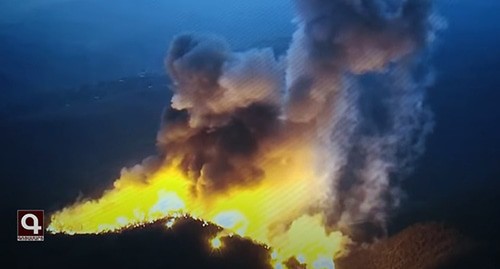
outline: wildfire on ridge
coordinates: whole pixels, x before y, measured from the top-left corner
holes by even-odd
[[[352,223],[364,222],[372,224],[375,229],[384,229],[388,211],[399,204],[401,193],[399,186],[393,186],[391,175],[410,170],[412,162],[424,151],[425,137],[432,129],[432,113],[423,105],[430,75],[425,56],[439,28],[430,0],[362,1],[333,0],[329,1],[295,0],[297,27],[286,55],[278,58],[270,48],[235,53],[224,39],[210,35],[183,34],[173,39],[166,61],[174,95],[163,117],[157,143],[160,153],[154,160],[124,171],[112,189],[96,200],[79,202],[53,214],[48,230],[54,233],[79,234],[97,234],[117,231],[171,217],[165,224],[166,229],[174,227],[176,216],[185,215],[220,226],[224,230],[207,244],[216,249],[224,248],[224,236],[237,235],[270,247],[273,267],[334,268],[333,259],[343,254],[351,240],[336,229],[348,230]]]
[[[309,206],[313,205],[318,199],[317,195],[323,187],[318,180],[313,180],[310,166],[310,157],[305,150],[283,151],[276,154],[270,154],[269,159],[265,161],[266,175],[277,180],[263,180],[255,186],[233,189],[227,193],[209,196],[196,196],[192,190],[194,184],[177,168],[179,163],[173,163],[161,168],[143,182],[133,178],[134,173],[124,173],[114,184],[114,189],[108,191],[98,200],[80,202],[52,215],[48,231],[55,233],[78,234],[97,234],[113,232],[129,227],[141,225],[165,218],[171,217],[165,224],[166,228],[173,228],[176,218],[185,214],[201,220],[215,224],[223,228],[222,232],[210,240],[209,245],[215,249],[219,249],[225,247],[221,238],[235,234],[267,246],[274,251],[271,256],[274,268],[285,268],[284,263],[291,258],[295,258],[300,262],[314,268],[334,268],[333,258],[342,254],[350,240],[339,232],[329,232],[325,226],[323,214],[304,214]]]

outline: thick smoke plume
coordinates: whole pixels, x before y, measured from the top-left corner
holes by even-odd
[[[287,94],[286,113],[288,121],[312,123],[318,131],[318,140],[323,151],[325,164],[322,168],[331,184],[331,192],[325,204],[330,214],[329,222],[339,228],[347,228],[360,225],[365,227],[369,226],[383,233],[388,210],[399,203],[402,194],[396,182],[410,169],[414,160],[423,150],[425,137],[432,128],[432,115],[423,104],[426,89],[431,80],[425,57],[434,36],[435,26],[432,19],[431,2],[424,0],[377,0],[369,1],[325,0],[296,0],[298,14],[296,20],[298,26],[287,59]]]
[[[415,158],[422,153],[426,134],[432,129],[432,115],[424,105],[425,89],[432,80],[425,60],[436,28],[431,19],[431,2],[426,0],[297,0],[296,32],[284,63],[276,59],[270,49],[254,50],[243,53],[233,53],[222,39],[213,36],[181,35],[172,43],[166,64],[175,84],[172,105],[165,114],[164,125],[159,135],[159,143],[167,156],[181,157],[183,168],[197,184],[197,191],[205,192],[222,191],[236,185],[256,183],[265,176],[260,161],[266,149],[276,137],[316,147],[317,179],[325,181],[329,188],[322,196],[322,203],[315,209],[327,212],[330,226],[347,230],[357,225],[374,227],[379,232],[383,230],[389,209],[398,205],[401,195],[397,182],[409,171]]]
[[[158,137],[159,156],[147,159],[144,163],[124,172],[111,189],[98,200],[80,202],[56,213],[51,217],[50,231],[72,233],[104,233],[184,214],[218,225],[225,229],[211,241],[212,247],[221,248],[221,237],[237,234],[268,246],[273,250],[271,261],[276,268],[291,267],[334,268],[333,259],[344,254],[352,240],[361,241],[384,235],[388,215],[400,202],[402,195],[398,182],[411,171],[415,159],[424,151],[425,137],[432,129],[432,113],[424,106],[426,88],[433,81],[427,61],[437,26],[433,17],[430,0],[295,0],[297,30],[285,56],[278,58],[271,49],[256,49],[245,52],[233,52],[223,39],[211,35],[183,34],[173,40],[166,61],[174,94],[170,105],[165,111]],[[172,228],[174,220],[165,225]]]
[[[263,155],[263,141],[275,135],[279,128],[280,100],[284,86],[284,71],[281,64],[275,60],[272,49],[255,50],[243,53],[232,53],[225,42],[215,37],[191,35],[178,36],[172,44],[166,63],[170,74],[175,83],[175,93],[172,99],[172,106],[166,111],[164,125],[159,135],[159,143],[169,157],[180,158],[184,170],[196,181],[197,190],[210,192],[225,190],[231,185],[252,184],[263,178],[264,170],[257,164],[259,157]]]

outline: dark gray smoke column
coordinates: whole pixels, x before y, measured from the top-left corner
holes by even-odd
[[[262,164],[266,151],[277,141],[288,141],[281,145],[299,144],[315,151],[316,179],[331,188],[318,195],[321,204],[311,203],[311,212],[326,215],[329,226],[349,232],[361,224],[370,235],[383,233],[388,212],[400,203],[401,191],[396,183],[410,171],[414,161],[424,150],[425,138],[432,128],[432,113],[424,106],[425,90],[433,80],[426,61],[440,21],[433,15],[430,0],[296,0],[297,15],[295,21],[298,27],[284,62],[277,60],[269,48],[239,53],[231,52],[225,41],[217,37],[187,34],[179,36],[173,41],[166,63],[174,84],[174,96],[158,138],[160,148],[166,153],[167,161],[178,160],[183,170],[196,184],[196,192],[207,195],[227,190],[233,186],[245,186],[260,182],[266,176]]]
[[[411,167],[413,160],[422,153],[426,135],[432,130],[432,115],[424,105],[425,89],[432,82],[427,62],[427,56],[435,35],[438,20],[432,13],[431,2],[427,0],[296,0],[297,15],[296,20],[298,29],[295,33],[287,58],[287,93],[286,116],[289,121],[313,125],[316,130],[318,151],[323,155],[322,165],[318,169],[324,172],[324,180],[331,180],[331,191],[322,208],[329,212],[329,223],[335,227],[347,230],[360,224],[372,226],[376,231],[383,232],[389,209],[398,205],[401,195],[397,182]]]
[[[171,107],[166,112],[163,126],[158,137],[160,148],[165,150],[169,159],[180,159],[183,170],[196,182],[197,191],[206,192],[223,191],[234,185],[246,185],[255,183],[262,179],[264,172],[256,162],[262,154],[261,149],[262,141],[274,135],[280,127],[278,117],[280,112],[281,96],[284,86],[284,70],[282,64],[277,62],[271,49],[253,50],[242,53],[232,53],[225,41],[217,37],[205,35],[186,34],[177,37],[172,43],[166,63],[169,72],[175,84]]]

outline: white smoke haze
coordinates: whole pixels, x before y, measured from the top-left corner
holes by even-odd
[[[425,57],[435,36],[436,24],[433,20],[430,0],[381,0],[377,1],[331,0],[296,0],[297,14],[295,21],[298,27],[287,55],[287,95],[286,114],[288,120],[298,122],[315,122],[318,136],[318,147],[323,153],[323,166],[330,182],[331,191],[325,203],[325,210],[330,212],[330,223],[337,228],[347,230],[354,225],[367,224],[383,234],[388,214],[393,207],[399,205],[402,194],[396,182],[410,170],[416,158],[423,153],[426,135],[432,130],[432,113],[423,105],[430,74]]]
[[[178,37],[172,44],[167,63],[169,72],[176,84],[174,96],[172,100],[172,108],[179,110],[188,110],[190,117],[190,127],[214,127],[228,122],[224,115],[230,115],[240,108],[245,108],[254,103],[278,105],[280,101],[280,92],[283,88],[283,66],[277,62],[271,49],[254,50],[241,53],[235,53],[231,52],[227,43],[219,38],[211,36],[198,36],[186,34]]]
[[[309,256],[310,262],[332,257],[339,254],[351,240],[366,241],[386,234],[386,224],[392,210],[399,205],[403,194],[398,184],[412,169],[416,159],[424,152],[425,140],[433,125],[432,114],[425,104],[425,90],[432,82],[428,56],[437,29],[430,0],[296,0],[297,16],[293,22],[298,26],[286,55],[278,59],[271,49],[254,49],[244,52],[233,52],[227,42],[217,36],[201,34],[181,34],[173,40],[165,64],[173,83],[171,105],[165,109],[157,141],[160,154],[131,169],[123,171],[122,178],[116,182],[110,200],[103,199],[103,206],[120,198],[120,186],[135,181],[153,188],[143,188],[155,192],[155,185],[148,180],[162,176],[162,168],[173,168],[181,174],[190,194],[182,196],[196,205],[209,201],[219,210],[214,202],[238,200],[252,219],[252,237],[281,250],[285,258],[294,257],[304,251],[304,240],[312,244],[322,243],[326,249]],[[80,208],[76,205],[59,213],[62,220],[55,219],[55,226],[78,215]],[[237,196],[255,187],[251,197]],[[316,233],[304,235],[312,227]],[[82,208],[91,206],[84,203]]]
[[[432,113],[424,106],[425,90],[429,85],[430,69],[425,59],[435,35],[436,28],[432,21],[431,2],[426,0],[297,0],[296,31],[284,62],[275,58],[271,49],[257,49],[246,52],[234,53],[221,38],[205,35],[180,35],[172,44],[167,61],[168,70],[175,83],[172,111],[183,112],[182,121],[168,119],[158,138],[168,154],[175,154],[176,144],[192,144],[202,136],[219,133],[221,137],[228,137],[223,133],[239,136],[225,145],[216,145],[210,151],[226,154],[212,154],[192,148],[195,154],[189,153],[191,160],[187,167],[209,185],[217,185],[222,181],[227,185],[262,177],[263,171],[256,162],[262,146],[269,137],[285,135],[316,148],[317,176],[330,187],[318,195],[322,201],[318,208],[328,215],[329,226],[346,231],[357,225],[367,225],[383,235],[389,211],[400,203],[402,193],[397,184],[411,169],[416,158],[423,153],[426,135],[432,130]],[[232,178],[224,181],[223,174]],[[233,170],[243,171],[236,176]],[[254,118],[246,122],[243,118]]]

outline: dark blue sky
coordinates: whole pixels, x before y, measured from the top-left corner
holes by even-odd
[[[164,55],[173,36],[186,31],[209,32],[220,34],[227,38],[236,49],[247,49],[247,47],[268,45],[276,39],[289,37],[293,31],[292,18],[292,9],[288,1],[250,1],[244,0],[228,1],[224,0],[206,1],[161,1],[147,0],[143,1],[125,0],[118,5],[113,1],[91,0],[58,0],[44,1],[31,0],[22,2],[16,1],[1,1],[0,6],[0,62],[0,74],[18,82],[30,83],[30,88],[51,89],[55,87],[76,86],[83,83],[114,79],[124,76],[134,75],[143,70],[162,72]]]
[[[269,46],[277,40],[289,38],[295,28],[291,22],[293,15],[291,1],[286,0],[264,1],[235,0],[231,1],[222,0],[204,1],[191,0],[175,1],[143,0],[145,1],[123,0],[118,6],[114,1],[92,0],[28,0],[24,1],[0,1],[0,83],[7,85],[22,85],[21,88],[48,90],[78,86],[82,84],[134,75],[143,70],[162,73],[164,55],[170,41],[175,34],[187,31],[212,32],[225,36],[236,49],[245,49],[255,46]],[[460,43],[452,44],[465,51],[461,56],[467,57],[467,52],[498,44],[500,30],[497,15],[500,10],[500,2],[495,0],[472,1],[468,0],[438,0],[439,11],[448,19],[450,29],[445,33],[444,38],[455,40]]]

